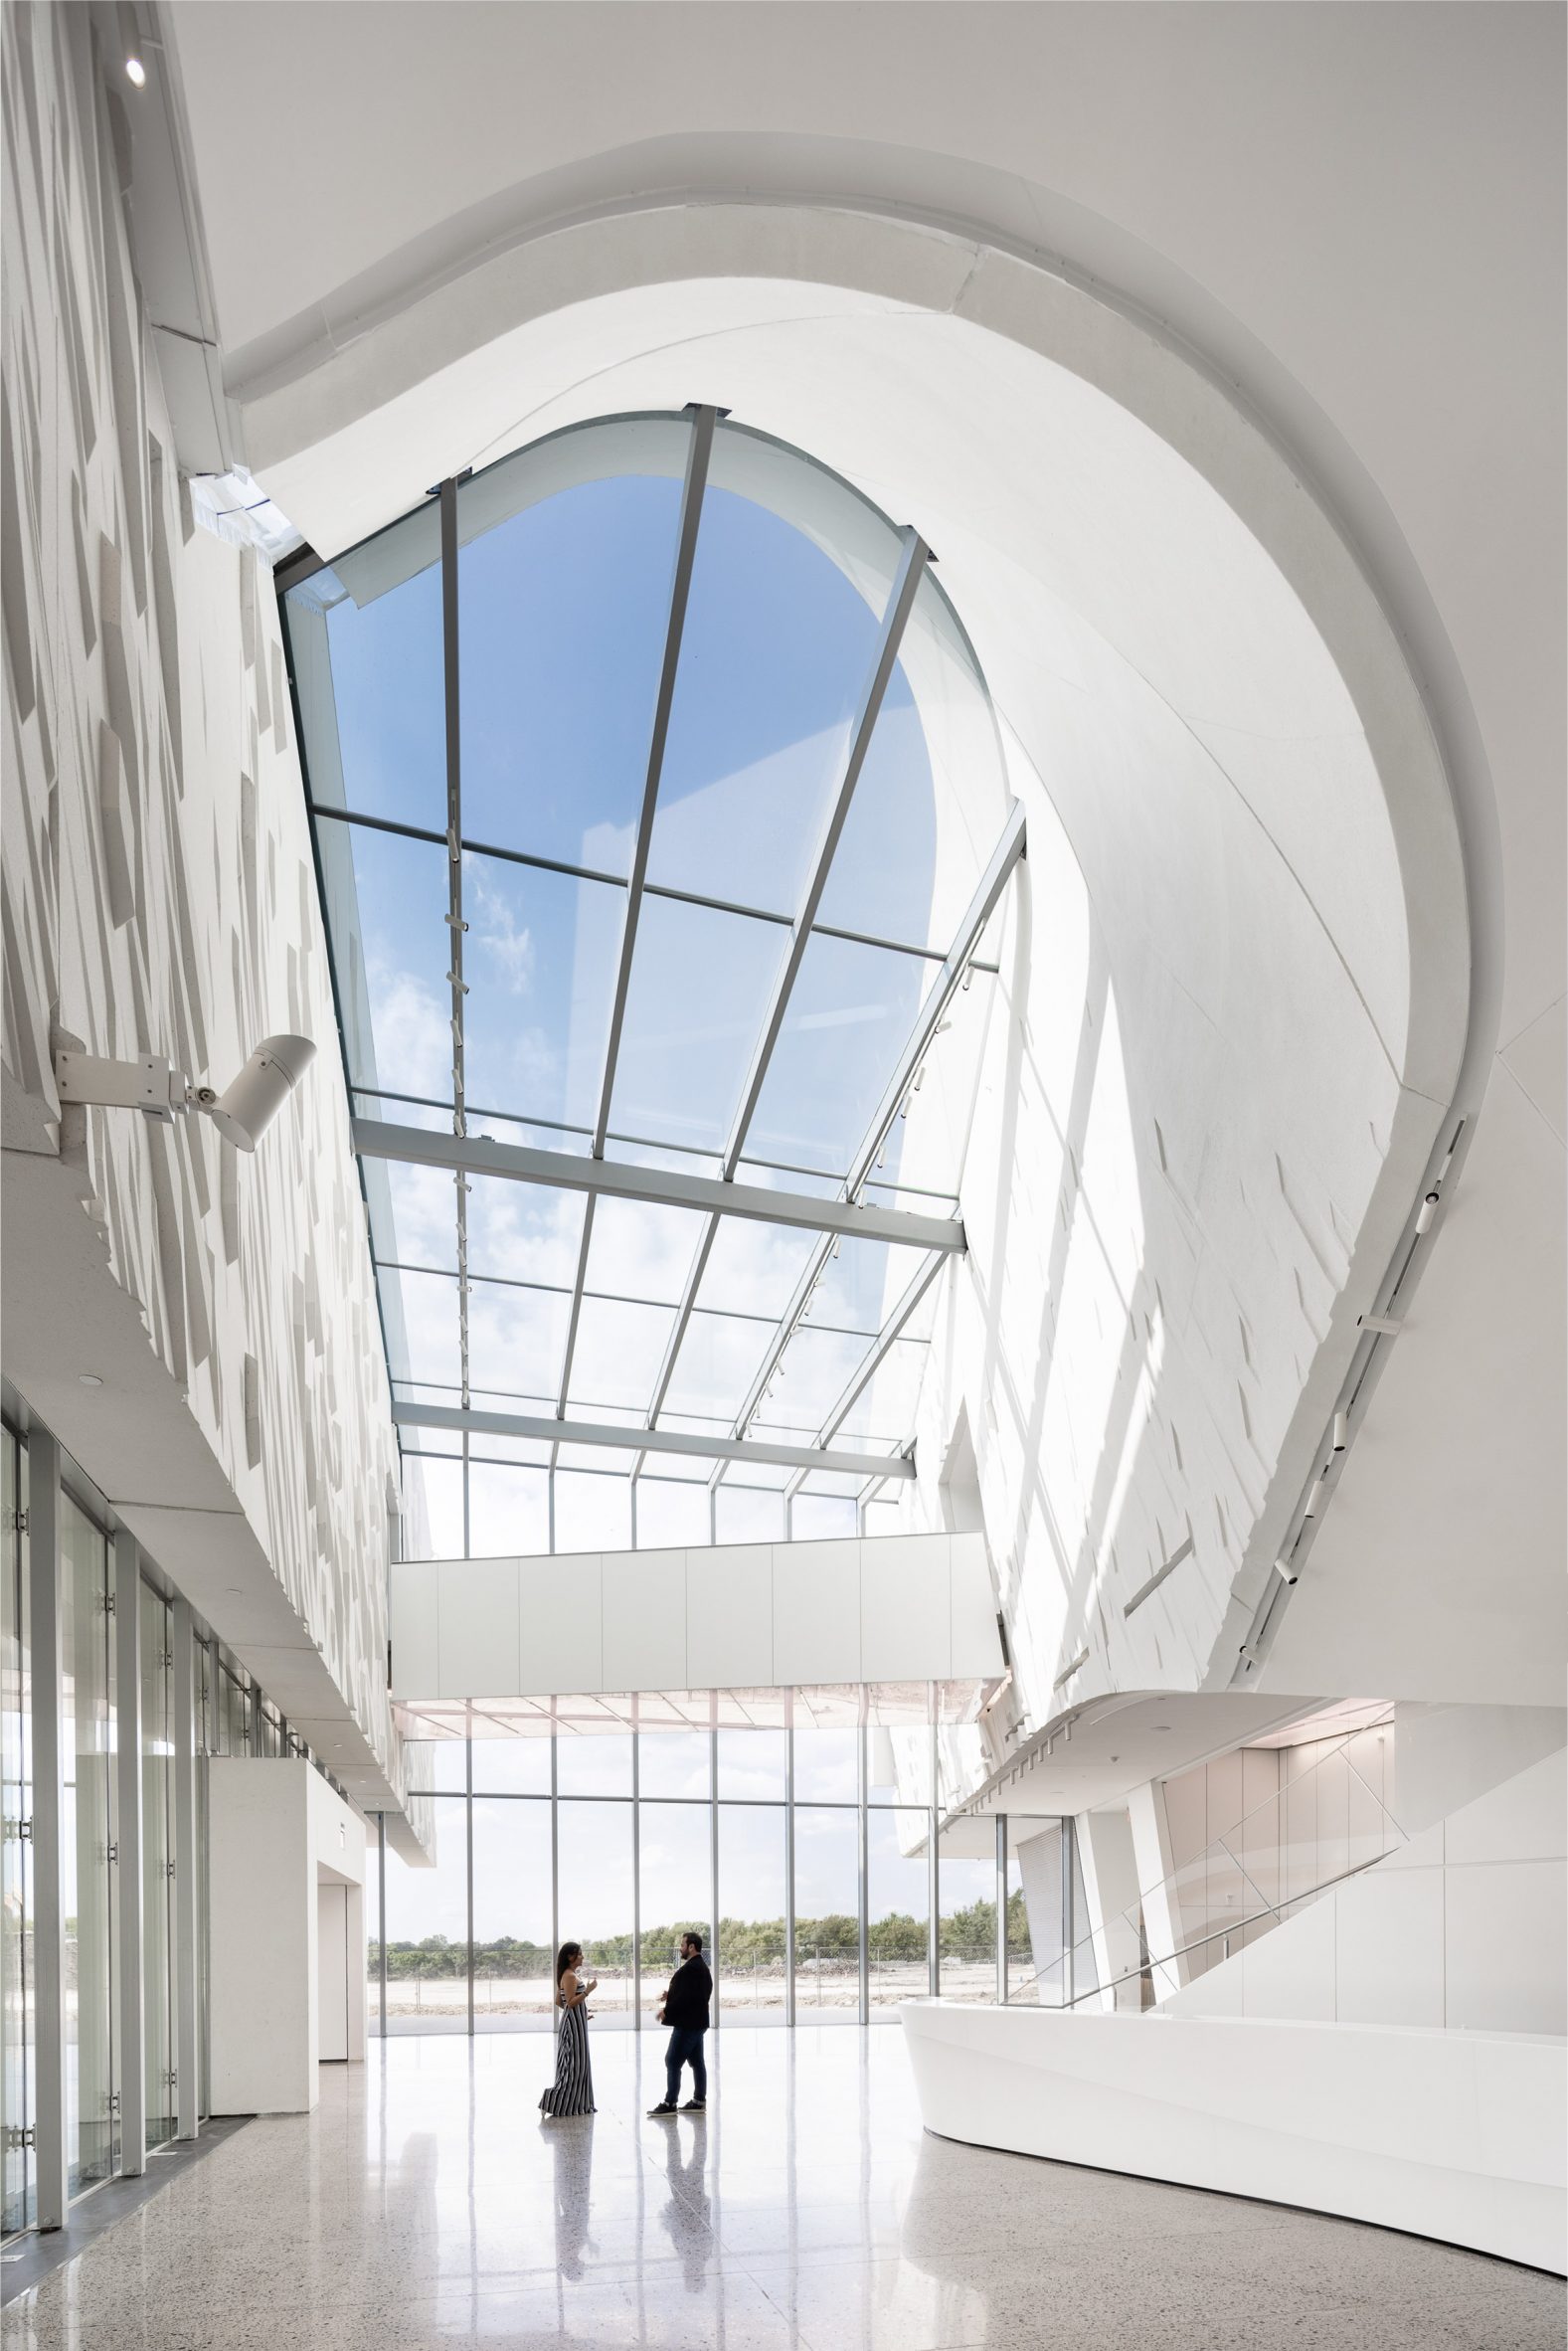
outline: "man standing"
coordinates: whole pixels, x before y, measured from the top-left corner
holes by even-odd
[[[673,1975],[657,2013],[659,2022],[671,2027],[666,2056],[666,2095],[649,2113],[653,2116],[666,2116],[677,2112],[683,2066],[690,2063],[693,2079],[693,2094],[683,2110],[700,2113],[706,2110],[705,2035],[709,2025],[712,1977],[702,1954],[703,1938],[697,1930],[688,1930],[680,1940],[681,1961]]]

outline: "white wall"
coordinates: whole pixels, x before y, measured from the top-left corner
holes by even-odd
[[[397,1455],[271,581],[256,557],[195,527],[131,263],[114,138],[123,102],[103,72],[91,11],[23,7],[5,11],[5,79],[10,101],[4,213],[5,633],[3,1090],[6,1132],[5,1370],[116,1510],[285,1710],[366,1795],[395,1804],[402,1784],[385,1684],[385,1565]],[[203,1119],[168,1127],[126,1111],[60,1111],[51,1051],[65,1037],[106,1056],[161,1052],[199,1082],[226,1083],[264,1034],[307,1032],[320,1048],[315,1065],[254,1157],[239,1154]]]
[[[1568,2268],[1564,2195],[1568,2108],[1562,2045],[1512,2033],[1423,2031],[1405,2024],[1380,2026],[1280,2022],[1244,2030],[1228,2019],[1163,2014],[1144,2017],[972,2007],[942,2001],[905,2004],[902,2015],[926,2126],[946,2137],[1342,2215],[1558,2270]]]
[[[1170,1999],[1172,2013],[1433,2028],[1459,2033],[1494,2032],[1562,2036],[1568,2031],[1568,1803],[1565,1799],[1565,1755],[1559,1749],[1424,1830],[1404,1848],[1338,1887]]]
[[[209,1763],[210,2103],[215,2114],[307,2111],[317,2103],[320,2018],[318,1905],[323,1877],[348,1895],[345,1926],[363,1951],[364,1822],[311,1766],[299,1759],[212,1758]],[[347,2053],[351,2059],[365,2056],[364,1966],[356,1963],[348,1971]]]
[[[983,1537],[940,1534],[507,1559],[394,1562],[391,1575],[393,1690],[401,1699],[424,1700],[988,1678],[1002,1671],[993,1589]]]

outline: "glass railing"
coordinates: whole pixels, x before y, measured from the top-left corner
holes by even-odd
[[[1406,1834],[1350,1751],[1365,1734],[1357,1730],[1246,1814],[1229,1832],[1140,1894],[1139,1901],[1077,1938],[1068,1954],[1037,1973],[1028,1986],[1010,1987],[1009,1998],[1057,2007],[1092,2007],[1131,2013],[1144,2012],[1251,1945],[1338,1885],[1384,1859],[1407,1842]]]

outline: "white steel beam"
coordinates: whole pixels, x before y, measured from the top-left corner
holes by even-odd
[[[495,1176],[559,1188],[732,1215],[745,1219],[956,1253],[964,1249],[963,1226],[954,1219],[736,1182],[493,1141],[486,1137],[461,1137],[358,1117],[352,1121],[353,1145],[360,1156]]]
[[[915,1476],[913,1459],[904,1455],[885,1457],[863,1450],[828,1450],[755,1440],[746,1442],[679,1431],[395,1401],[391,1415],[399,1427],[424,1427],[461,1433],[524,1437],[558,1445],[579,1444],[626,1451],[677,1454],[690,1458],[714,1459],[839,1472],[849,1475],[906,1480]]]

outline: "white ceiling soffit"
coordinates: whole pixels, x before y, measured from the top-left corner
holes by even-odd
[[[1146,1782],[1170,1778],[1319,1714],[1321,1700],[1254,1692],[1228,1693],[1124,1693],[1061,1716],[1032,1738],[1014,1760],[998,1770],[964,1810],[973,1815],[1050,1816],[1079,1813],[1125,1803],[1130,1793]],[[1284,1736],[1273,1736],[1270,1743],[1289,1743]]]

